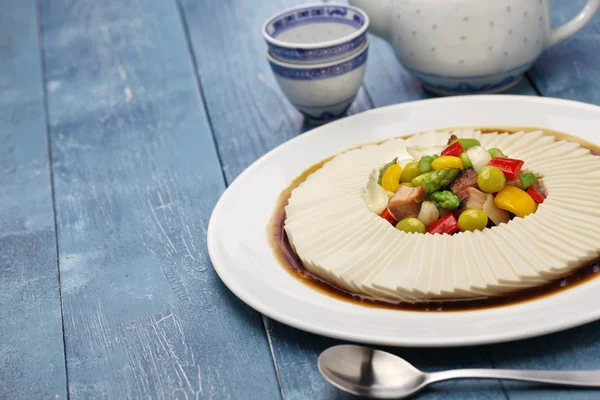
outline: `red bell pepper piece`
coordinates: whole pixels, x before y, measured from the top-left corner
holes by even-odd
[[[391,214],[388,210],[387,207],[380,215],[380,216],[395,226],[398,222]]]
[[[522,160],[500,157],[491,160],[488,164],[490,166],[494,166],[500,169],[508,180],[518,179],[521,169],[524,163]]]
[[[527,193],[531,196],[536,203],[541,204],[545,199],[546,198],[544,194],[533,186],[532,186],[527,189]]]
[[[427,228],[426,232],[433,234],[447,234],[451,235],[459,230],[459,226],[458,225],[457,220],[453,213],[449,213],[439,219],[433,224]]]
[[[458,156],[462,153],[463,149],[463,148],[460,142],[456,141],[456,142],[448,146],[441,152],[441,156]]]

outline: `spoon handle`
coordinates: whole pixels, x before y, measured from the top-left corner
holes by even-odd
[[[428,374],[429,383],[445,380],[470,378],[477,379],[503,379],[561,385],[592,387],[600,387],[600,370],[575,370],[571,371],[531,370],[484,369],[458,369],[432,373]]]

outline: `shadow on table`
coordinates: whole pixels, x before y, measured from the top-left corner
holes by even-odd
[[[327,383],[318,372],[317,361],[319,354],[328,347],[347,342],[340,341],[312,334],[269,320],[268,325],[281,383],[284,393],[291,398],[303,398],[307,396],[311,398],[336,399],[351,398]],[[481,368],[490,367],[489,359],[483,350],[474,351],[467,348],[435,349],[409,348],[393,348],[376,346],[377,348],[397,354],[424,371],[432,371],[456,368]],[[440,398],[439,393],[443,392],[448,394],[453,393],[451,398],[462,399],[505,399],[500,384],[494,380],[463,380],[445,382],[434,385],[420,395],[418,399]]]
[[[491,368],[554,369],[600,369],[600,342],[597,338],[600,331],[600,321],[565,331],[531,339],[493,345],[468,347],[434,349],[424,348],[395,348],[374,346],[400,356],[424,371],[433,371],[458,368]],[[299,397],[309,394],[313,398],[351,398],[328,384],[321,376],[317,368],[317,360],[320,353],[327,348],[344,342],[316,335],[295,329],[268,319],[268,327],[277,364],[280,379],[284,392]],[[600,393],[586,389],[561,388],[541,385],[506,381],[502,385],[497,380],[460,380],[436,384],[421,394],[418,399],[440,398],[440,393],[444,393],[444,398],[469,399],[506,399],[503,390],[518,392],[524,397],[540,398],[545,396],[555,398],[570,397],[593,398]]]

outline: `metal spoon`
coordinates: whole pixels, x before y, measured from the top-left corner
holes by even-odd
[[[405,398],[418,392],[430,384],[445,380],[464,378],[471,378],[504,379],[562,385],[592,387],[600,388],[600,370],[578,371],[505,370],[499,369],[460,369],[429,373],[422,372],[401,358],[387,352],[354,345],[339,345],[330,348],[321,353],[318,360],[318,368],[325,379],[337,388],[355,395],[384,399],[397,398]]]

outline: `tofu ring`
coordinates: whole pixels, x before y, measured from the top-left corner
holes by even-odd
[[[600,159],[578,143],[547,135],[542,131],[507,133],[482,133],[471,128],[451,131],[434,131],[417,134],[407,139],[398,138],[349,150],[336,156],[310,175],[292,191],[285,210],[284,229],[293,250],[308,272],[344,291],[361,296],[394,303],[477,299],[509,295],[525,289],[540,286],[570,274],[580,267],[598,258],[600,251]],[[525,161],[524,168],[541,176],[548,196],[535,213],[490,228],[447,235],[402,232],[372,210],[381,208],[381,193],[372,194],[373,180],[381,167],[396,157],[401,166],[444,148],[452,134],[460,138],[476,138],[486,148],[500,148],[512,157]]]

